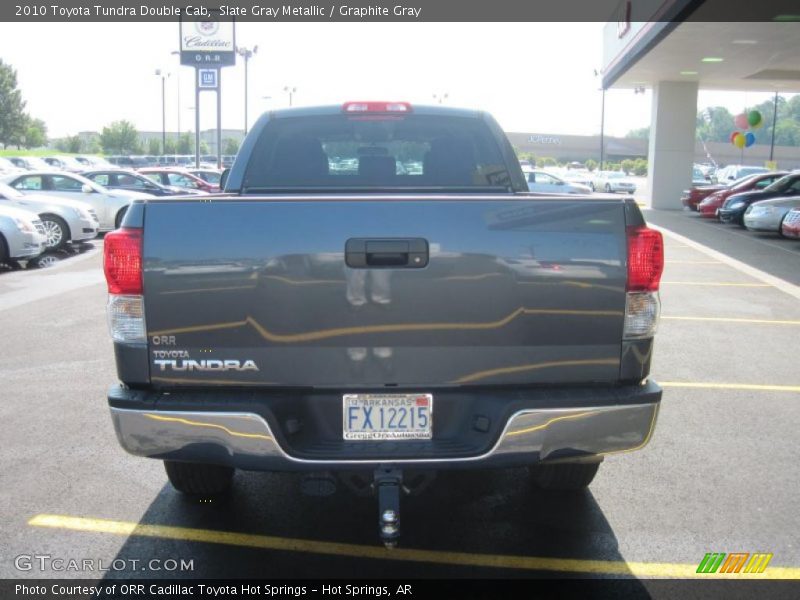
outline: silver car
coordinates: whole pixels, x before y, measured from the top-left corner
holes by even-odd
[[[85,203],[77,201],[52,197],[42,194],[23,194],[5,183],[0,183],[0,206],[12,207],[27,210],[38,214],[45,229],[47,248],[53,250],[62,249],[69,241],[78,242],[96,237],[99,229],[99,223],[92,207]]]
[[[543,193],[572,194],[591,194],[592,190],[587,186],[582,185],[578,183],[568,182],[553,174],[538,170],[522,170],[528,184],[529,191]]]
[[[46,248],[46,236],[44,227],[38,215],[30,211],[10,206],[0,205],[0,263],[5,263],[10,260],[31,259],[40,255]]]
[[[780,232],[781,228],[781,224],[786,214],[794,208],[800,207],[800,197],[782,197],[773,199],[759,201],[754,203],[747,208],[744,215],[744,225],[749,230],[771,232]]]
[[[624,172],[608,171],[600,171],[595,176],[592,182],[592,189],[595,191],[604,191],[608,193],[622,192],[633,194],[636,190],[636,183],[628,177]]]
[[[108,231],[118,227],[129,205],[134,199],[153,198],[150,194],[132,191],[110,190],[78,174],[59,171],[30,171],[20,175],[3,178],[2,180],[25,194],[39,192],[65,199],[72,199],[91,205],[99,219],[101,231]]]

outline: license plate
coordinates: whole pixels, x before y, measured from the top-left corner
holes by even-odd
[[[343,437],[347,440],[392,440],[415,439],[432,439],[432,429],[433,396],[429,394],[344,394],[343,399]]]

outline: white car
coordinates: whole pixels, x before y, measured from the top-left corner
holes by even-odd
[[[610,171],[599,171],[595,176],[592,182],[592,189],[595,191],[603,191],[608,193],[619,192],[624,192],[632,195],[636,190],[636,183],[628,177],[624,172]]]
[[[10,206],[6,206],[0,203],[0,263],[5,263],[10,260],[29,259],[35,258],[45,251],[47,238],[43,224],[38,215],[30,211]]]
[[[522,170],[528,183],[528,187],[530,192],[569,194],[591,194],[592,190],[587,186],[572,182],[568,182],[552,173],[548,173],[541,170]]]
[[[64,247],[69,241],[78,242],[96,237],[99,229],[99,223],[92,207],[84,202],[53,197],[42,194],[23,194],[14,188],[4,183],[0,183],[0,207],[9,207],[27,210],[38,214],[42,222],[45,232],[47,249],[56,250]]]
[[[152,198],[150,194],[132,191],[110,190],[78,174],[63,172],[57,172],[34,171],[1,179],[24,194],[41,192],[51,196],[76,200],[87,203],[94,209],[98,217],[101,231],[108,231],[118,227],[130,203],[135,199]]]
[[[52,156],[42,158],[51,168],[71,172],[79,172],[85,169],[85,165],[82,164],[74,158],[70,156]]]
[[[19,156],[17,157],[8,157],[8,160],[12,162],[15,166],[24,171],[39,170],[48,170],[53,168],[41,158],[34,156]]]
[[[0,176],[4,176],[24,172],[24,169],[17,166],[11,161],[4,157],[0,157]]]

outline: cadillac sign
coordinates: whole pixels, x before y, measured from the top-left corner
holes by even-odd
[[[190,19],[180,20],[180,53],[182,65],[199,67],[203,66],[214,67],[235,65],[235,40],[234,25],[232,21],[217,21],[206,18]]]

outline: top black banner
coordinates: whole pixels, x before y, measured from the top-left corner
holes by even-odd
[[[722,0],[369,0],[205,0],[172,2],[165,0],[5,0],[0,3],[0,21],[37,22],[176,21],[180,18],[250,21],[255,22],[304,21],[422,22],[616,22],[623,26],[634,22],[667,21],[733,22],[744,21],[779,22],[800,22],[800,5],[797,0],[760,0],[753,2]]]

